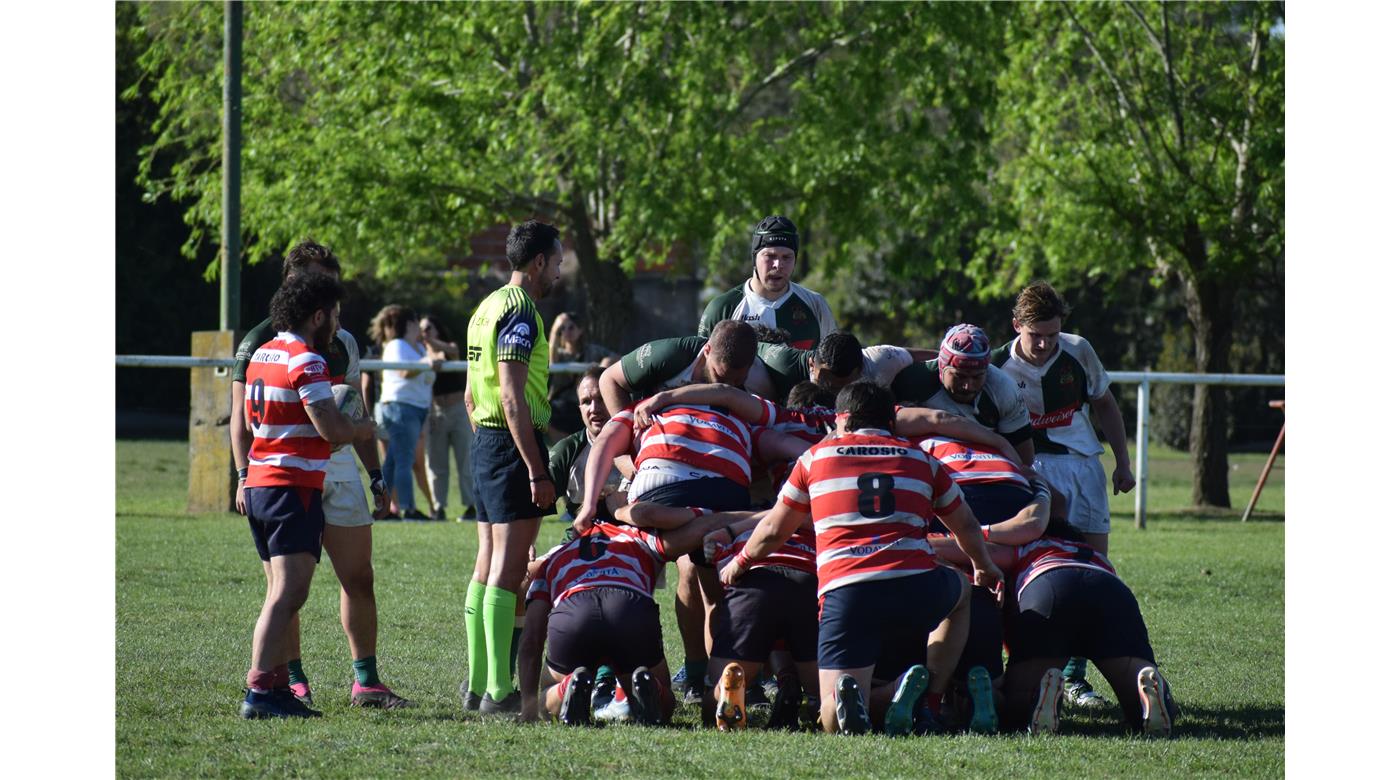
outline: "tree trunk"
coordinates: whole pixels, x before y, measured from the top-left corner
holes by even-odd
[[[588,325],[588,340],[621,351],[626,343],[626,335],[633,319],[633,302],[631,282],[618,263],[600,259],[592,222],[581,194],[573,193],[564,214],[579,264],[579,275],[583,287]]]
[[[1224,386],[1196,384],[1189,438],[1193,464],[1193,503],[1198,506],[1229,508],[1227,438],[1227,409]],[[1209,278],[1192,278],[1186,275],[1184,284],[1187,312],[1195,332],[1195,370],[1200,373],[1227,373],[1229,368],[1229,351],[1233,336],[1233,310],[1235,287],[1227,282]]]

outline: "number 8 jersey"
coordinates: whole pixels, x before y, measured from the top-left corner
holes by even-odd
[[[779,497],[793,510],[811,514],[816,533],[818,595],[849,584],[918,574],[935,569],[937,564],[927,537],[928,519],[933,515],[946,516],[962,504],[962,493],[941,464],[914,444],[878,429],[863,429],[813,445],[797,462]]]
[[[249,452],[249,473],[245,487],[295,486],[322,489],[332,445],[318,434],[304,406],[333,397],[326,360],[299,337],[289,332],[282,332],[259,348],[252,357],[248,368],[245,395],[245,414],[255,438]]]

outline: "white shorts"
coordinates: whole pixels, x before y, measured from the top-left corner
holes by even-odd
[[[1062,454],[1037,453],[1033,463],[1034,468],[1058,491],[1064,495],[1067,501],[1067,521],[1075,528],[1084,533],[1106,534],[1110,532],[1110,520],[1106,476],[1098,457],[1070,453]]]
[[[323,513],[327,524],[342,527],[370,526],[374,522],[369,510],[363,486],[359,481],[327,481],[323,483],[322,502]]]

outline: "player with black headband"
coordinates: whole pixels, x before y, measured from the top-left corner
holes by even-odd
[[[795,225],[784,216],[767,216],[757,225],[751,237],[752,275],[744,283],[718,296],[709,303],[701,318],[697,335],[707,337],[718,322],[729,319],[765,326],[782,334],[783,344],[800,349],[814,349],[823,337],[837,329],[830,307],[821,294],[791,282],[799,246],[799,236]]]

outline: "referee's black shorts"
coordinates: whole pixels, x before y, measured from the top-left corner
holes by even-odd
[[[470,454],[477,522],[507,523],[520,519],[534,519],[553,513],[553,508],[540,508],[532,500],[528,466],[516,447],[509,429],[491,428],[479,425],[472,439]],[[543,434],[538,430],[532,430],[541,453],[549,453]]]

